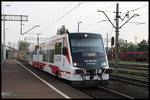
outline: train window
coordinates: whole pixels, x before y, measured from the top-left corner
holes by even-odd
[[[132,54],[133,58],[135,55],[136,54]]]
[[[49,57],[49,61],[50,63],[54,63],[54,50],[50,50]]]
[[[123,55],[119,54],[119,58],[120,57]]]
[[[66,42],[64,37],[63,40],[63,47],[66,47]]]
[[[33,52],[29,52],[29,55],[30,59],[33,59]]]
[[[148,56],[148,53],[143,53],[143,56]]]
[[[127,57],[127,54],[124,54],[124,57]]]
[[[62,46],[63,44],[62,48],[64,48],[66,47],[66,41],[64,37],[63,39],[63,43]],[[62,49],[62,52],[65,52],[64,49]]]
[[[133,54],[130,54],[130,57],[133,57]]]
[[[136,56],[140,56],[139,52],[137,55],[136,53]]]
[[[33,50],[33,54],[36,55],[36,50]]]
[[[61,48],[62,42],[59,40],[57,40],[55,46],[55,54],[61,54]]]
[[[36,55],[37,55],[37,46],[35,46],[35,50],[33,50],[33,54]]]
[[[43,50],[41,46],[40,49],[39,54],[43,54]]]
[[[43,50],[43,61],[47,61],[48,60],[47,57],[48,57],[47,54],[47,50]]]

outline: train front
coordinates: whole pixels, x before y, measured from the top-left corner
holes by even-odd
[[[78,85],[83,86],[80,84],[87,85],[96,85],[102,82],[110,80],[109,79],[109,73],[112,73],[113,71],[113,69],[110,69],[108,64],[106,52],[104,48],[104,45],[102,37],[100,34],[90,33],[71,33],[67,35],[69,35],[69,39],[71,52],[73,64],[74,70],[74,74],[72,74],[71,78],[73,86],[74,85]]]

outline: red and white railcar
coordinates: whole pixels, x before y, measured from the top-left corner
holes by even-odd
[[[97,83],[109,80],[109,73],[112,73],[113,70],[109,68],[105,48],[104,50],[104,45],[102,37],[100,34],[90,33],[68,33],[70,34],[57,35],[52,37],[46,42],[39,44],[40,45],[31,46],[28,48],[29,52],[28,53],[28,60],[29,64],[30,64],[41,69],[42,70],[59,77],[70,81],[74,84],[79,84],[81,83],[96,85]]]

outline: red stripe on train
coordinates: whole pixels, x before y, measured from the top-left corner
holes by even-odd
[[[70,64],[71,64],[70,58],[68,57],[70,57],[69,55],[69,51],[68,47],[69,49],[67,42],[67,38],[65,37],[66,44],[67,52],[66,58],[67,58]]]
[[[56,74],[56,70],[57,71],[59,76],[63,76],[61,74],[61,72],[64,72],[68,74],[71,74],[71,72],[60,70],[58,66],[50,65],[49,66],[51,69],[53,74]]]
[[[59,76],[61,76],[61,74],[58,66],[50,65],[49,66],[51,69],[53,74],[56,74],[56,70],[57,71]]]
[[[61,72],[64,72],[68,74],[71,74],[71,72],[60,70],[58,66],[53,65],[49,65],[49,66],[51,69],[53,74],[56,74],[56,70],[57,71],[59,76],[63,76],[61,74]],[[32,62],[32,63],[35,67],[39,67],[43,69],[45,69],[43,68],[47,65],[45,63],[36,61],[29,60],[27,60]]]

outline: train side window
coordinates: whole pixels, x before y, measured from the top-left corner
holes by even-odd
[[[121,57],[121,53],[120,52],[119,57]]]
[[[48,59],[46,58],[48,58],[47,54],[47,50],[43,50],[43,61],[47,61]]]
[[[37,55],[37,47],[36,45],[34,51],[33,49],[33,54],[36,55]]]
[[[124,57],[127,57],[127,54],[124,54]]]
[[[133,57],[134,55],[135,54],[130,54],[130,57]]]
[[[63,48],[66,48],[66,41],[64,37],[63,39],[63,43],[62,50],[63,54],[64,52],[68,52]]]
[[[63,48],[66,47],[66,41],[64,37],[63,40]]]
[[[136,56],[140,56],[139,52],[137,55],[136,53]]]
[[[36,55],[36,50],[33,50],[33,54]]]
[[[54,63],[54,50],[50,50],[49,55],[49,61],[50,63]]]
[[[61,50],[62,42],[59,40],[57,40],[55,46],[55,54],[61,54]]]
[[[41,46],[40,49],[39,54],[43,54],[43,50]]]
[[[29,52],[29,58],[32,59],[33,59],[33,52]]]
[[[148,56],[148,53],[143,53],[143,56]]]
[[[30,52],[30,58],[33,59],[33,52]]]

